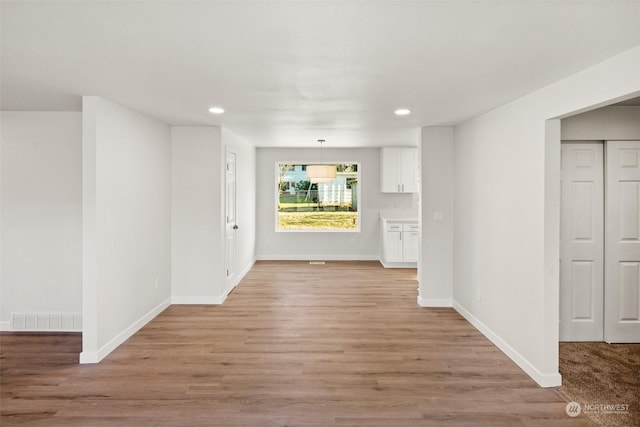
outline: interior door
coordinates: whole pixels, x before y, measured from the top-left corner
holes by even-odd
[[[609,343],[640,342],[640,141],[607,141],[607,160],[606,164],[607,190],[606,210],[607,224],[606,232],[605,301],[605,315],[604,340]]]
[[[604,223],[603,146],[602,142],[572,143],[562,143],[562,173],[560,265],[560,341],[603,341],[603,297],[604,275]]]
[[[236,192],[236,153],[227,150],[226,157],[225,194],[225,209],[226,213],[225,226],[225,258],[226,280],[225,285],[227,293],[236,285],[236,237],[238,228],[237,219]]]

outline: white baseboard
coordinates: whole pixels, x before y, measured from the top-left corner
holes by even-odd
[[[495,345],[515,363],[541,387],[555,387],[561,385],[561,375],[558,373],[542,373],[525,358],[514,349],[510,345],[457,302],[453,300],[453,308]]]
[[[238,283],[241,281],[252,268],[255,264],[257,260],[257,259],[255,256],[245,267],[239,274],[238,277]]]
[[[380,259],[379,260],[379,261],[385,269],[386,268],[417,268],[417,263],[413,262],[387,262]]]
[[[295,254],[291,255],[258,255],[255,259],[266,261],[375,261],[379,260],[379,255],[342,255],[330,254],[314,255]]]
[[[172,296],[171,300],[171,304],[175,304],[180,305],[180,304],[189,305],[197,305],[201,304],[206,305],[219,305],[223,303],[226,299],[226,295],[222,295],[220,296]]]
[[[235,282],[231,288],[227,289],[225,298],[242,280],[255,264],[256,262],[256,258],[254,257],[239,273],[236,278]]]
[[[85,364],[98,363],[124,342],[138,331],[168,307],[171,305],[171,298],[164,301],[144,315],[138,320],[129,326],[101,348],[96,351],[84,351],[80,353],[80,363]]]
[[[449,308],[453,306],[452,299],[445,299],[427,298],[423,298],[420,296],[417,297],[417,302],[420,307],[449,307]]]
[[[0,332],[9,331],[11,331],[10,322],[11,321],[0,321]]]
[[[240,283],[240,282],[252,268],[256,261],[256,258],[253,258],[240,272],[238,275],[237,280],[233,287],[225,291],[224,295],[216,296],[172,296],[171,301],[172,304],[183,305],[218,305],[223,304],[231,290]]]

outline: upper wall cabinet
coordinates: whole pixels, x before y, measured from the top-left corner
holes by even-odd
[[[383,147],[380,152],[381,164],[381,192],[386,193],[414,193],[418,192],[418,152],[417,148],[409,147]]]

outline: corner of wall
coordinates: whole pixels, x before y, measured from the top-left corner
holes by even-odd
[[[561,385],[561,377],[557,370],[549,372],[541,372],[527,359],[508,344],[503,338],[498,335],[456,301],[454,299],[453,304],[453,308],[495,345],[541,387],[556,387]]]
[[[454,178],[454,127],[422,127],[421,132],[420,154],[421,158],[420,178],[421,186],[420,222],[421,240],[419,267],[419,292],[418,303],[422,306],[450,306],[453,294],[453,269],[454,217],[453,204]]]
[[[80,364],[89,364],[98,363],[117,348],[168,307],[171,305],[171,299],[167,299],[155,307],[136,321],[131,324],[99,349],[95,350],[90,349],[86,350],[83,347],[83,351],[80,354]]]

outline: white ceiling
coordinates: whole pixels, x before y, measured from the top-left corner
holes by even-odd
[[[221,125],[258,146],[316,146],[318,137],[326,139],[325,147],[415,144],[419,126],[457,124],[640,44],[640,1],[461,1],[100,1],[3,1],[1,13],[1,101],[3,110],[81,110],[81,95],[98,95],[175,125]],[[222,116],[212,116],[207,109],[218,104],[228,111]],[[392,112],[402,106],[414,111],[408,117],[397,117]]]

